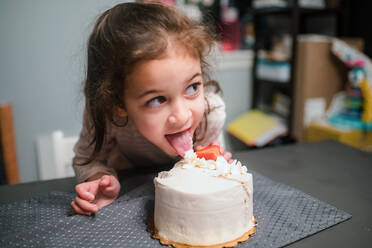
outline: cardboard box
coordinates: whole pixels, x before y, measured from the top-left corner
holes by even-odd
[[[336,128],[327,124],[326,122],[319,121],[311,123],[307,129],[306,134],[306,140],[309,142],[313,142],[328,139],[336,140],[344,144],[349,145],[356,148],[368,151],[372,151],[372,132],[365,132],[357,130],[349,130],[349,131]]]
[[[307,100],[317,98],[324,98],[326,107],[328,108],[333,97],[338,92],[344,90],[347,80],[347,67],[333,55],[331,51],[332,39],[328,37],[320,36],[301,36],[298,41],[297,46],[297,54],[295,67],[294,88],[294,111],[292,121],[292,125],[291,134],[297,141],[301,142],[305,141],[305,131],[306,127],[304,121],[307,114],[305,110],[305,105]],[[345,38],[344,41],[362,51],[364,46],[363,40],[359,38]]]

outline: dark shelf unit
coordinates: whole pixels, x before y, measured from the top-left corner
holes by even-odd
[[[270,85],[277,88],[285,89],[291,101],[289,110],[289,114],[287,118],[288,128],[288,135],[282,139],[293,142],[295,141],[291,136],[293,112],[294,112],[294,99],[295,79],[296,64],[297,38],[299,34],[306,33],[304,22],[306,18],[318,16],[326,16],[335,15],[337,19],[337,31],[336,29],[337,36],[344,36],[349,33],[348,20],[349,17],[348,12],[349,1],[347,0],[342,1],[340,8],[327,8],[323,9],[303,8],[299,7],[298,0],[293,0],[291,6],[286,8],[274,8],[256,9],[253,11],[254,23],[254,27],[256,34],[256,41],[254,47],[254,58],[252,78],[253,78],[253,85],[252,108],[258,108],[261,96],[260,87],[266,87],[263,85]],[[257,31],[260,27],[256,24],[258,19],[267,17],[268,16],[283,16],[289,18],[290,22],[288,29],[292,39],[291,56],[289,60],[290,68],[290,74],[288,82],[277,82],[273,80],[265,80],[257,78],[257,69],[258,53],[259,49],[257,39]]]
[[[257,9],[254,11],[255,15],[287,15],[289,14],[297,8],[297,11],[301,14],[319,15],[338,14],[342,13],[341,9],[333,8],[318,9],[310,8],[303,8],[296,6],[297,2],[293,7],[281,8],[273,8],[261,9]]]

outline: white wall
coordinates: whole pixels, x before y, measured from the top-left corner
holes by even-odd
[[[118,0],[62,0],[0,0],[0,103],[13,103],[19,169],[21,182],[25,182],[38,180],[36,149],[36,141],[38,137],[47,135],[60,128],[66,135],[78,135],[81,127],[81,115],[84,101],[81,89],[81,83],[84,77],[85,49],[85,44],[94,22],[98,14],[116,4]],[[236,117],[247,110],[250,105],[250,68],[217,68],[215,72],[216,79],[221,83],[227,107],[227,117],[228,121]]]
[[[228,123],[242,114],[248,111],[251,107],[252,98],[251,94],[252,90],[252,81],[251,77],[252,73],[253,53],[250,51],[233,51],[235,52],[224,53],[220,56],[217,56],[216,68],[214,74],[222,89],[226,107],[226,119],[225,128]],[[226,150],[231,151],[244,149],[247,147],[242,143],[228,134],[225,129],[224,133]]]
[[[31,1],[25,0],[0,0],[0,102],[5,103],[9,102],[13,104],[20,178],[22,182],[38,180],[37,174],[35,143],[38,136],[48,134],[57,129],[61,129],[68,134],[76,134],[80,131],[81,114],[83,99],[81,93],[81,82],[84,77],[84,49],[87,37],[92,27],[94,18],[102,11],[113,6],[118,1],[100,0],[35,0]]]

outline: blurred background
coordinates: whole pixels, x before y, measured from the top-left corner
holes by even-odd
[[[371,35],[368,16],[372,10],[372,1],[330,0],[174,0],[162,1],[180,8],[191,18],[214,25],[221,42],[211,58],[212,77],[220,83],[227,109],[227,118],[222,140],[227,150],[233,151],[262,149],[324,139],[334,139],[362,150],[371,151],[372,138],[370,61],[372,54]],[[71,148],[80,133],[84,101],[82,86],[85,74],[86,42],[98,15],[121,1],[101,0],[33,0],[1,0],[0,5],[0,108],[0,137],[1,141],[0,164],[0,184],[37,181],[73,175],[70,164]]]

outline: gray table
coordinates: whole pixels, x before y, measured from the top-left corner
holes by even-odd
[[[256,171],[276,181],[284,183],[298,189],[351,214],[351,219],[293,244],[288,247],[372,247],[372,153],[367,153],[339,143],[331,141],[288,146],[285,147],[259,150],[252,152],[241,152],[235,155],[239,160],[247,162],[248,168]]]
[[[351,214],[353,218],[349,220],[290,245],[287,247],[372,247],[372,154],[368,153],[331,141],[324,142],[285,146],[278,148],[268,148],[260,150],[248,151],[235,153],[234,157],[240,160],[250,168],[274,180],[294,187]],[[75,178],[63,179],[4,186],[0,186],[0,203],[7,203],[19,200],[27,199],[38,193],[53,191],[72,191],[75,184]],[[130,172],[123,176],[123,190],[128,191],[149,180],[147,170],[137,172]]]

